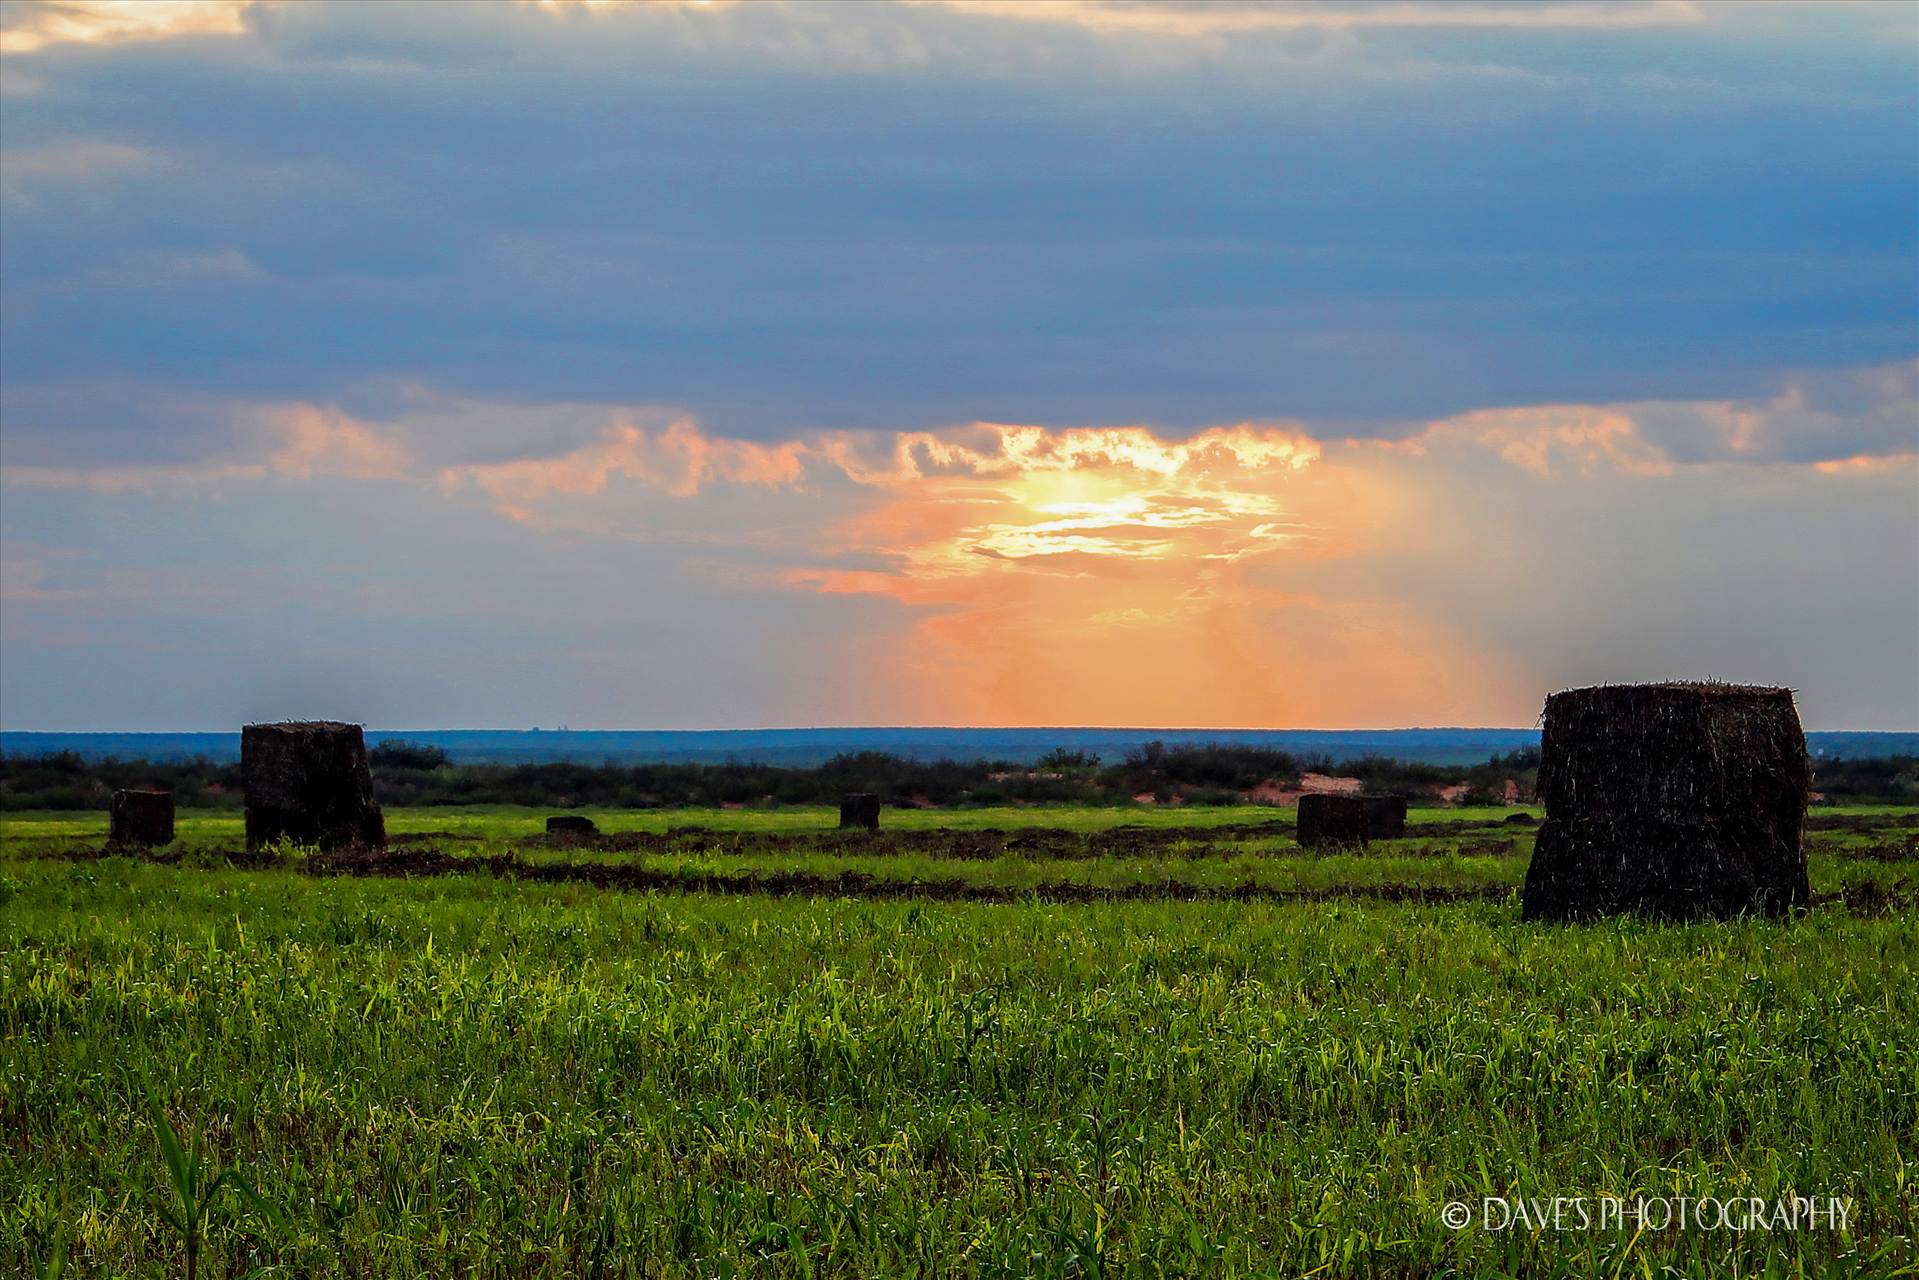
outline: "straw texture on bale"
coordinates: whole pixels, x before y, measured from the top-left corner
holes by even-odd
[[[242,735],[242,774],[245,793],[247,846],[253,849],[282,840],[328,849],[385,844],[383,813],[373,797],[371,774],[361,726],[334,722],[288,722],[245,726]]]
[[[579,815],[557,815],[546,818],[546,830],[548,834],[581,835],[598,834],[599,829],[592,818]]]
[[[880,825],[881,803],[879,796],[873,793],[852,793],[841,796],[839,828],[844,829],[878,830]]]
[[[109,841],[114,844],[141,847],[158,847],[171,843],[175,835],[175,818],[173,797],[171,791],[152,789],[115,790],[111,800]]]
[[[1363,843],[1374,840],[1404,837],[1407,805],[1402,797],[1328,794],[1308,794],[1299,798],[1295,834],[1301,847]]]
[[[1810,891],[1802,840],[1811,767],[1790,689],[1705,683],[1671,683],[1637,686],[1597,686],[1553,694],[1544,707],[1538,793],[1546,808],[1526,882],[1523,914],[1527,920],[1583,920],[1624,912],[1669,919],[1725,918],[1750,913],[1781,916],[1808,906]]]

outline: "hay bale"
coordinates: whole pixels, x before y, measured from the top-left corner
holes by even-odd
[[[550,835],[582,836],[599,834],[599,830],[594,820],[589,817],[577,815],[559,815],[548,817],[546,821],[546,832]]]
[[[1724,918],[1747,913],[1782,916],[1809,905],[1810,891],[1802,837],[1811,770],[1804,736],[1790,689],[1677,682],[1637,686],[1600,686],[1555,693],[1545,703],[1538,791],[1546,809],[1526,881],[1523,916],[1529,920],[1583,920],[1624,912],[1671,919]]]
[[[1308,794],[1300,797],[1297,811],[1296,834],[1301,848],[1340,844],[1361,844],[1374,840],[1404,837],[1407,807],[1405,799],[1400,797],[1335,794]]]
[[[126,789],[114,791],[111,799],[109,843],[146,848],[163,846],[172,842],[175,835],[174,801],[171,791],[156,789]]]
[[[878,795],[871,793],[852,793],[841,796],[839,829],[862,829],[876,831],[880,828],[881,801]]]
[[[371,774],[361,726],[332,722],[288,722],[244,726],[242,736],[242,774],[245,794],[247,847],[251,850],[283,839],[328,850],[351,846],[375,847],[384,844],[384,817],[373,797]]]

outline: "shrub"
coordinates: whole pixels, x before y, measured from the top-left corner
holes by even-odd
[[[449,758],[445,750],[439,746],[402,739],[387,739],[376,743],[369,751],[369,762],[376,768],[432,771],[448,766]]]

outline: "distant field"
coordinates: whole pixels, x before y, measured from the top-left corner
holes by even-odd
[[[1502,810],[1413,810],[1409,839],[1324,855],[1292,843],[1290,809],[887,811],[881,837],[839,837],[829,810],[598,813],[605,841],[548,843],[538,810],[392,810],[385,858],[243,858],[238,814],[182,814],[180,844],[157,861],[98,857],[104,814],[9,814],[0,837],[0,1271],[31,1272],[69,1235],[78,1274],[180,1275],[183,1247],[159,1213],[166,1174],[149,1104],[245,1174],[265,1205],[224,1192],[211,1209],[202,1275],[418,1275],[1898,1275],[1919,1269],[1919,908],[1919,809],[1816,810],[1810,841],[1817,908],[1796,924],[1523,926],[1516,906],[1532,835]],[[1445,1203],[1494,1196],[1782,1196],[1850,1196],[1849,1231],[1449,1231]]]

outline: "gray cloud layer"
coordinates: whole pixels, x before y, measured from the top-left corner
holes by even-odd
[[[102,380],[174,395],[216,388],[266,399],[340,400],[373,412],[395,378],[478,398],[674,403],[739,436],[782,435],[798,427],[1145,420],[1176,428],[1249,417],[1415,421],[1488,405],[1744,396],[1770,392],[1781,370],[1882,363],[1919,348],[1910,301],[1919,109],[1911,42],[1883,10],[1815,17],[1682,6],[1548,6],[1583,29],[1369,25],[1340,15],[1224,36],[1128,26],[1090,5],[1074,21],[1001,18],[955,8],[752,6],[599,10],[389,5],[254,7],[241,34],[48,48],[12,60],[35,85],[4,112],[6,384],[95,395]]]

